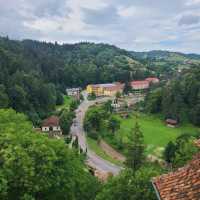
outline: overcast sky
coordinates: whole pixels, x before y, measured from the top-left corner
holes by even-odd
[[[32,39],[64,43],[73,43],[82,41],[101,42],[113,44],[129,50],[139,51],[159,49],[186,52],[200,53],[200,0],[0,0],[0,35],[3,36],[7,35],[11,38],[16,39],[23,39],[27,38]]]

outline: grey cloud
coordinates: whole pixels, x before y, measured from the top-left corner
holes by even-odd
[[[200,40],[199,33],[200,17],[195,14],[199,13],[200,7],[186,7],[185,4],[186,0],[167,0],[169,1],[160,0],[102,0],[108,5],[105,8],[93,10],[82,8],[80,12],[81,23],[80,27],[80,31],[72,32],[67,32],[65,21],[57,25],[55,20],[55,27],[59,27],[54,31],[48,31],[48,25],[46,31],[42,32],[43,29],[40,31],[23,24],[26,23],[33,23],[40,18],[44,19],[44,21],[51,22],[52,18],[57,19],[67,19],[68,14],[74,11],[66,7],[66,2],[72,2],[77,0],[0,0],[0,35],[8,35],[12,38],[22,39],[24,38],[48,40],[48,41],[69,42],[89,41],[100,42],[106,42],[114,44],[120,47],[139,51],[155,49],[165,49],[169,48],[175,51],[184,51],[193,52],[195,51],[200,53],[200,47],[198,47]],[[134,14],[127,18],[119,15],[118,11],[118,7],[123,8],[135,7],[138,14],[136,17]],[[178,23],[177,22],[178,16],[182,16]],[[189,15],[185,15],[182,13],[193,13]],[[39,27],[40,23],[36,25]]]
[[[116,8],[111,6],[109,7],[104,8],[100,10],[99,10],[83,9],[84,14],[84,18],[83,19],[85,23],[98,26],[101,25],[99,26],[113,25],[117,23],[119,19]]]
[[[65,16],[69,11],[65,6],[66,0],[26,0],[26,4],[31,7],[34,15],[38,17],[44,17],[48,15],[49,16]]]
[[[200,16],[194,15],[184,15],[184,17],[183,15],[179,21],[179,25],[189,25],[198,24],[200,21]]]

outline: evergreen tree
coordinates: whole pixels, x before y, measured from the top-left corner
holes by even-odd
[[[132,170],[137,170],[141,167],[144,162],[145,158],[145,153],[144,155],[145,148],[143,135],[141,131],[140,132],[140,127],[137,121],[136,120],[135,126],[132,130],[133,134],[132,135],[131,142],[128,146],[128,150],[126,163],[127,167],[134,169]]]
[[[126,81],[125,84],[123,92],[125,95],[128,95],[130,91],[131,93],[132,89],[132,88],[129,81]]]

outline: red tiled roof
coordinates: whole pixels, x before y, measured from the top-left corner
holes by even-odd
[[[123,90],[122,89],[124,88],[124,84],[120,84],[118,83],[114,85],[109,87],[104,87],[104,89],[111,91]]]
[[[42,126],[48,126],[46,127],[51,126],[59,126],[59,118],[56,116],[52,116],[48,118],[43,121]]]
[[[132,80],[131,85],[149,85],[149,82],[145,80],[141,80],[143,81],[133,81]]]
[[[118,82],[114,83],[99,84],[91,85],[91,87],[96,88],[102,87],[103,88],[107,90],[112,91],[119,90],[124,88],[124,84],[122,84]]]
[[[149,77],[145,79],[145,80],[149,82],[155,82],[153,81],[158,82],[159,82],[159,79],[155,77]]]
[[[159,198],[162,200],[200,200],[200,154],[199,154],[195,156],[195,157],[189,164],[184,167],[181,168],[174,172],[154,178],[152,182],[153,182],[154,186],[158,193]]]
[[[195,139],[195,143],[197,147],[200,147],[200,139],[196,140]]]

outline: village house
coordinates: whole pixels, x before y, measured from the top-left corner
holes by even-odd
[[[175,127],[178,125],[178,121],[173,119],[166,119],[165,121],[167,126],[170,127],[174,128]]]
[[[122,93],[124,88],[124,84],[122,84],[118,82],[116,83],[112,83],[102,84],[88,85],[86,89],[89,94],[94,93],[95,93],[96,96],[115,96],[118,92],[121,93]]]
[[[57,136],[55,135],[59,136],[62,135],[61,127],[60,126],[59,121],[59,117],[55,116],[52,116],[48,118],[43,121],[41,129],[42,129],[42,132],[51,134],[52,135]]]
[[[200,200],[200,154],[199,154],[195,156],[193,160],[189,162],[189,164],[184,167],[178,169],[177,171],[157,177],[153,179],[152,183],[157,195],[158,199],[159,200]]]
[[[78,100],[80,99],[81,88],[67,88],[66,91],[67,95],[72,97]]]

